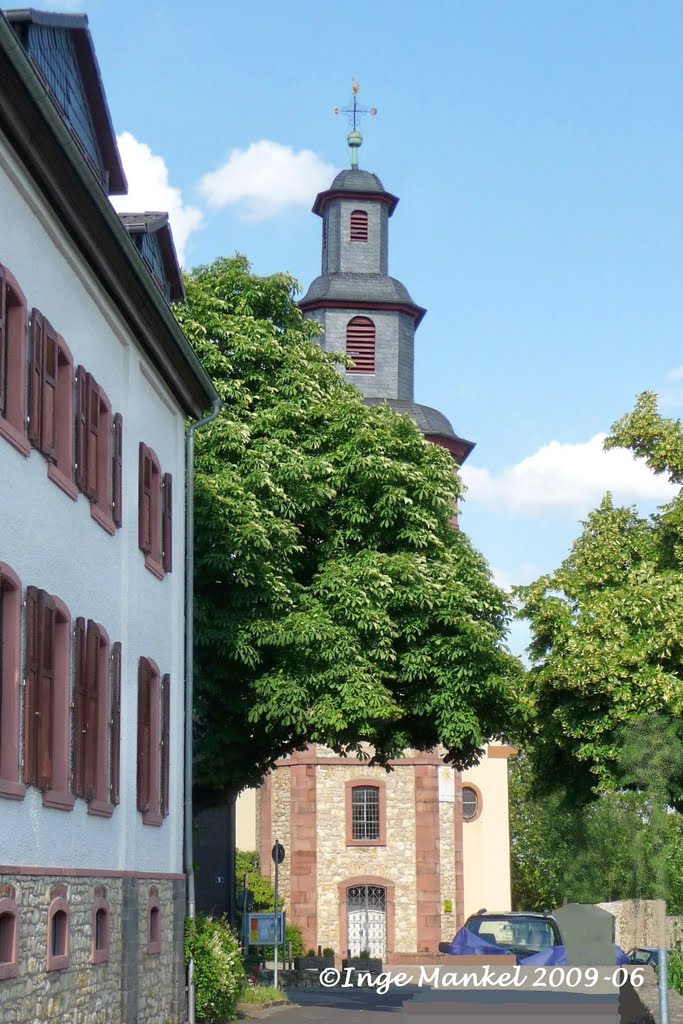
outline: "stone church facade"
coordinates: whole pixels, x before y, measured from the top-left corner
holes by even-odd
[[[281,891],[289,919],[302,929],[305,948],[331,947],[339,957],[365,950],[391,964],[427,960],[438,953],[439,941],[450,940],[469,914],[484,906],[493,911],[510,909],[507,761],[514,748],[490,744],[478,767],[461,773],[443,762],[443,751],[407,751],[386,770],[355,758],[339,757],[326,747],[314,746],[280,761],[258,791],[241,795],[237,810],[237,848],[259,850],[263,872],[273,871],[271,848],[276,839],[286,847],[286,858],[280,870]],[[318,342],[325,351],[344,352],[353,363],[339,371],[360,389],[369,405],[384,403],[413,419],[428,440],[449,449],[457,466],[461,465],[475,446],[457,434],[441,411],[414,402],[414,334],[426,311],[414,302],[404,284],[388,275],[389,222],[398,202],[375,174],[353,167],[338,174],[328,190],[317,195],[313,210],[322,220],[322,270],[299,304],[305,317],[314,319],[323,327]]]

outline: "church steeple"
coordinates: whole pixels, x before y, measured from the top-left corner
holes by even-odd
[[[347,139],[352,149],[352,167],[339,173],[328,190],[318,194],[312,210],[322,219],[322,250],[321,273],[313,282],[299,304],[305,317],[318,320],[324,331],[317,341],[326,352],[344,352],[352,361],[351,367],[339,369],[363,394],[370,405],[387,401],[396,411],[410,415],[429,439],[448,448],[460,465],[467,457],[475,444],[457,436],[446,417],[437,411],[414,403],[414,332],[427,311],[415,303],[404,285],[388,274],[389,221],[398,203],[398,198],[385,190],[378,176],[357,167],[357,154],[362,138],[355,123]]]

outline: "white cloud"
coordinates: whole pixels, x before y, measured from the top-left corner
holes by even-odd
[[[128,195],[111,197],[113,203],[118,212],[164,211],[168,213],[176,248],[181,266],[184,262],[186,246],[190,235],[201,227],[203,219],[201,210],[184,202],[180,189],[170,185],[168,169],[162,157],[155,155],[147,144],[140,142],[128,131],[116,137],[129,187]]]
[[[542,574],[540,567],[530,562],[525,562],[510,569],[498,567],[491,567],[491,572],[495,583],[504,590],[510,591],[513,585],[526,585],[532,582]]]
[[[683,367],[678,367],[673,369],[667,373],[667,380],[672,381],[678,381],[683,380]]]
[[[246,150],[233,149],[225,163],[202,177],[199,184],[200,193],[211,207],[219,208],[237,204],[245,220],[260,221],[276,215],[293,206],[309,206],[316,193],[328,188],[336,168],[323,162],[318,155],[309,150],[295,151],[291,148],[266,139],[251,144]]]
[[[598,504],[606,491],[612,491],[615,501],[625,503],[644,502],[663,502],[671,499],[678,489],[667,482],[666,476],[657,476],[626,450],[618,449],[605,452],[603,446],[606,434],[597,434],[585,442],[573,444],[552,441],[515,465],[495,474],[484,468],[464,466],[461,472],[468,489],[467,502],[502,506],[515,513],[531,515],[552,511],[574,515],[584,515]]]

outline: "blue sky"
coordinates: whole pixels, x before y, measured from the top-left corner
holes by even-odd
[[[445,411],[458,432],[478,443],[464,471],[470,490],[461,521],[503,582],[525,582],[560,562],[583,517],[609,485],[619,499],[649,509],[667,497],[668,488],[622,454],[603,455],[599,437],[645,387],[659,392],[668,415],[683,405],[683,259],[683,78],[679,59],[683,42],[683,4],[666,0],[440,0],[418,4],[398,0],[330,5],[298,0],[229,4],[215,0],[194,7],[176,0],[92,0],[87,9],[115,127],[120,134],[133,205],[170,209],[187,267],[239,249],[250,257],[258,273],[289,270],[305,285],[319,272],[320,221],[309,212],[315,194],[346,161],[345,122],[331,111],[349,100],[352,75],[361,83],[360,101],[379,108],[379,117],[367,121],[360,165],[376,172],[401,201],[391,222],[390,270],[428,310],[416,341],[416,400]],[[518,626],[511,641],[518,652],[525,638]]]

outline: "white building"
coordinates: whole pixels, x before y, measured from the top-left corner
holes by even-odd
[[[214,402],[216,392],[172,316],[167,300],[182,297],[182,286],[165,215],[118,218],[107,195],[125,192],[126,184],[85,16],[19,11],[0,16],[0,618],[3,647],[0,671],[0,1019],[8,1024],[41,1017],[57,1024],[135,1021],[163,1024],[184,1019],[183,923],[185,912],[183,853],[184,621],[184,441],[186,417],[198,417]]]

